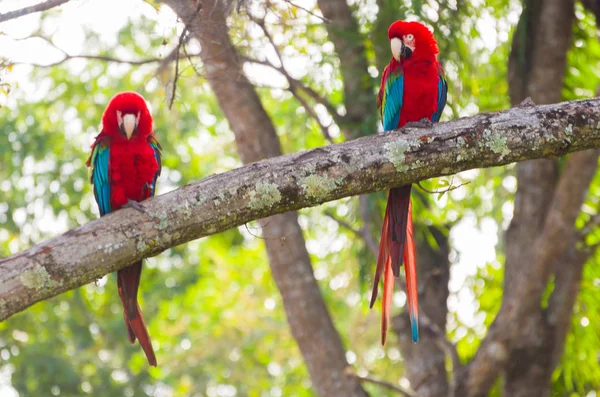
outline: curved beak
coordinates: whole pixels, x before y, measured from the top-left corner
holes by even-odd
[[[117,111],[117,119],[121,133],[129,140],[130,140],[137,130],[140,116],[140,111],[136,115],[129,113],[123,115],[121,111]]]
[[[390,40],[392,54],[395,60],[396,59],[399,63],[401,54],[402,48],[404,45],[400,39],[395,37]]]
[[[391,50],[394,58],[399,62],[401,58],[407,59],[411,57],[413,51],[410,47],[406,46],[402,40],[395,37],[391,39]]]

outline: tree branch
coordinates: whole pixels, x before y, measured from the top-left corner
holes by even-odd
[[[160,63],[159,69],[163,68],[169,63],[177,60],[181,55],[179,52],[181,46],[180,44],[168,54],[164,57],[159,57],[136,60],[127,60],[110,56],[81,54],[77,55],[71,55],[63,49],[54,44],[52,40],[47,37],[36,34],[27,37],[15,39],[17,41],[22,41],[36,38],[44,41],[52,47],[63,54],[63,58],[55,62],[48,64],[41,64],[22,62],[17,62],[13,64],[23,64],[41,68],[48,68],[57,66],[74,59],[97,60],[97,61],[114,63],[127,64],[134,66],[139,66],[152,63]],[[189,54],[185,53],[186,57],[189,59],[200,57],[200,53]]]
[[[368,229],[369,228],[364,227],[360,230],[354,228],[350,224],[336,216],[332,211],[325,211],[325,215],[332,219],[345,229],[351,232],[361,239],[362,239],[374,258],[376,258],[378,254],[379,247],[372,234]]]
[[[245,56],[241,56],[241,58],[244,62],[253,63],[269,67],[282,74],[286,79],[289,86],[289,90],[294,96],[298,100],[302,103],[303,98],[299,95],[299,91],[303,91],[306,95],[317,103],[323,105],[334,120],[339,125],[346,122],[346,117],[339,114],[333,105],[324,97],[312,88],[304,84],[299,80],[292,77],[283,67],[279,67],[267,60],[261,60]]]
[[[391,383],[379,380],[369,377],[365,377],[354,374],[353,376],[357,378],[358,380],[362,382],[374,384],[395,392],[407,397],[416,397],[417,395],[413,392],[402,388]]]
[[[433,335],[437,346],[443,351],[445,355],[451,359],[453,372],[455,378],[458,374],[462,370],[463,366],[461,363],[459,355],[455,344],[450,341],[446,335],[445,331],[441,330],[426,314],[420,312],[420,318],[419,322]]]
[[[586,223],[583,228],[582,227],[579,231],[580,239],[581,242],[585,242],[585,238],[591,233],[595,231],[600,225],[600,212],[599,212],[590,217],[590,218]]]
[[[577,232],[574,228],[575,220],[580,211],[586,192],[597,167],[598,150],[578,152],[569,158],[554,193],[545,223],[533,243],[533,258],[528,258],[528,266],[524,267],[519,277],[514,279],[511,294],[505,296],[502,306],[488,333],[482,342],[475,357],[468,365],[468,383],[469,395],[484,395],[498,375],[497,370],[509,357],[509,350],[528,347],[534,325],[539,319],[540,299],[552,271],[565,264],[558,261],[565,258],[569,246],[575,239]],[[561,316],[566,328],[570,309],[564,306],[561,310],[569,310]],[[543,349],[549,352],[556,346],[544,345]],[[572,306],[572,302],[561,301],[561,305]],[[574,261],[571,266],[581,268],[583,263],[576,265]],[[576,271],[572,278],[579,278]]]
[[[143,258],[155,255],[171,247],[205,236],[217,233],[253,220],[342,198],[376,191],[478,167],[492,167],[533,158],[554,157],[581,150],[600,147],[600,98],[534,107],[516,107],[503,112],[489,113],[438,124],[430,129],[413,128],[378,136],[372,136],[262,161],[211,177],[144,202],[151,217],[130,209],[118,211],[0,261],[0,321],[38,302],[85,284]]]
[[[331,21],[325,24],[328,33],[328,37],[334,45],[336,54],[340,60],[340,70],[344,84],[344,102],[346,113],[342,122],[336,121],[347,140],[369,134],[377,122],[377,113],[373,101],[373,81],[368,72],[369,62],[367,58],[367,53],[362,34],[357,20],[353,15],[352,9],[346,0],[317,0],[318,7],[325,18]]]
[[[70,0],[49,0],[42,3],[27,7],[21,9],[0,14],[0,23],[3,22],[30,14],[38,12],[42,12],[61,5],[66,3]]]
[[[270,44],[273,48],[277,56],[281,66],[277,67],[274,65],[267,61],[265,63],[279,72],[288,80],[289,90],[300,104],[304,107],[309,116],[312,117],[319,126],[322,132],[322,134],[328,142],[333,143],[334,142],[328,130],[328,126],[326,126],[321,122],[319,117],[315,111],[301,95],[298,91],[299,84],[291,76],[287,71],[284,65],[283,57],[279,48],[275,42],[267,27],[264,19],[259,19],[248,13],[249,18],[258,26],[260,27],[264,35],[268,40]],[[335,112],[331,117],[335,117],[337,114],[331,105],[327,109],[331,112]],[[306,91],[306,87],[302,86],[302,88]],[[324,98],[322,101],[325,102]]]

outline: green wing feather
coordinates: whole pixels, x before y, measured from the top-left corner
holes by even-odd
[[[158,164],[158,169],[153,180],[152,191],[151,195],[154,196],[156,189],[156,182],[161,173],[162,165],[162,148],[160,144],[153,133],[148,137],[148,142],[154,151],[154,155],[156,160]]]
[[[101,216],[102,216],[113,211],[110,202],[110,192],[111,194],[109,170],[110,148],[106,146],[101,142],[97,142],[94,146],[90,159],[91,167],[91,181],[93,185],[94,195],[99,207]]]
[[[386,67],[380,89],[380,96],[381,100],[379,106],[383,124],[384,131],[394,130],[398,128],[400,118],[400,114],[403,101],[404,87],[404,76],[402,67],[399,65],[395,65],[392,70],[391,66]]]

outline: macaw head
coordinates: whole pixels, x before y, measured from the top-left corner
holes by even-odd
[[[407,22],[399,20],[393,23],[388,30],[388,37],[390,41],[393,58],[400,62],[407,59],[435,59],[439,51],[437,43],[431,31],[426,26],[419,22]]]
[[[137,137],[145,138],[152,133],[152,125],[153,121],[146,103],[142,96],[134,92],[123,92],[116,95],[111,99],[104,112],[102,118],[102,131],[114,137],[118,137],[130,140]]]

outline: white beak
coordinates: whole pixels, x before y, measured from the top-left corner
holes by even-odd
[[[128,140],[130,139],[133,134],[136,130],[139,122],[140,112],[138,112],[137,117],[133,114],[126,114],[123,116],[121,111],[117,111],[117,117],[119,125],[121,129],[125,134]]]
[[[398,38],[394,37],[396,38],[392,38],[391,43],[391,49],[393,57],[398,61],[400,61],[400,54],[402,45],[402,41]]]
[[[131,114],[126,114],[123,118],[123,126],[128,140],[130,139],[136,127],[137,123],[137,121],[135,115]]]

